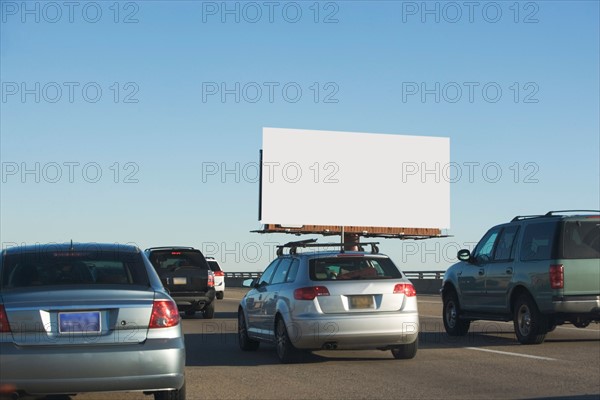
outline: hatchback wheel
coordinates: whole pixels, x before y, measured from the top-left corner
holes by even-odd
[[[186,390],[185,381],[184,384],[179,390],[175,390],[156,392],[154,394],[154,399],[157,400],[185,400],[186,398]]]
[[[395,359],[411,359],[415,357],[417,352],[418,346],[418,339],[413,342],[414,343],[405,344],[396,348],[392,349],[391,351]]]
[[[298,361],[299,355],[299,351],[295,348],[291,342],[286,328],[285,323],[282,318],[278,318],[276,324],[276,345],[277,353],[279,360],[283,363],[293,363]]]
[[[248,335],[247,327],[244,315],[242,310],[238,310],[238,340],[239,346],[241,350],[248,351],[254,351],[259,348],[260,342],[251,339]]]
[[[445,329],[448,335],[453,336],[463,336],[467,334],[470,326],[470,320],[460,319],[460,308],[457,295],[454,291],[451,291],[443,297],[443,321]]]
[[[547,332],[548,324],[547,319],[539,310],[532,298],[528,295],[524,294],[519,297],[515,303],[514,308],[514,328],[518,341],[523,344],[539,344],[543,342]]]

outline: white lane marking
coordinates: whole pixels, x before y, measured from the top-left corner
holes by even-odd
[[[552,361],[557,361],[557,359],[545,357],[531,355],[516,353],[501,351],[482,348],[470,347],[466,347],[466,349],[492,353],[505,355],[521,357],[541,360]]]

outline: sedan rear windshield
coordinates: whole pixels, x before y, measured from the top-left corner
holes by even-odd
[[[140,254],[109,251],[97,251],[89,252],[65,251],[51,252],[42,251],[30,253],[10,254],[5,256],[0,274],[0,288],[5,289],[11,289],[27,287],[40,287],[58,285],[94,285],[105,284],[136,285],[149,286],[149,280],[143,260]]]
[[[309,260],[309,272],[311,280],[316,281],[339,280],[366,280],[389,279],[397,279],[402,277],[401,273],[389,258],[348,257],[334,257],[330,258],[320,258]]]
[[[569,259],[581,259],[600,258],[600,220],[596,219],[587,221],[569,221],[565,222],[562,234],[563,238],[562,243],[562,258]]]
[[[206,260],[202,254],[198,251],[168,250],[170,251],[155,251],[151,254],[150,259],[151,263],[159,273],[169,271],[175,271],[182,268],[194,268],[208,270],[209,268]]]

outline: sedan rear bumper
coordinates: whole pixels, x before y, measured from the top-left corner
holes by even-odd
[[[92,347],[88,346],[17,346],[12,343],[0,343],[0,383],[31,394],[55,394],[110,391],[148,391],[172,389],[178,389],[184,384],[185,351],[183,338],[173,339],[149,339],[142,344],[110,345]]]
[[[337,316],[311,315],[295,316],[293,320],[287,324],[288,334],[295,347],[302,349],[318,349],[332,346],[338,349],[362,349],[387,348],[396,345],[413,343],[418,338],[419,326],[418,312],[412,313],[389,313],[373,315],[343,315]]]

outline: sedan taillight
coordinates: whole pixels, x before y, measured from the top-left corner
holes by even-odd
[[[6,333],[11,332],[10,326],[8,320],[8,318],[4,307],[1,303],[0,306],[0,332]]]
[[[399,293],[403,294],[408,297],[413,297],[417,295],[416,291],[414,287],[411,283],[399,283],[394,286],[393,294],[394,293]]]
[[[159,328],[172,327],[177,325],[180,321],[180,316],[176,305],[173,301],[169,300],[155,300],[154,302],[149,325],[149,328]]]

